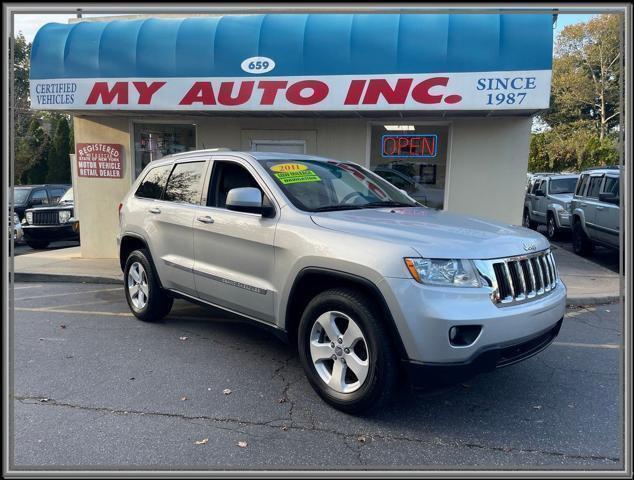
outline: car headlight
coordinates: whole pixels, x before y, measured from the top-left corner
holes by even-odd
[[[33,220],[33,213],[31,212],[26,212],[25,217],[26,221],[28,224],[32,224]]]
[[[476,270],[471,260],[451,259],[404,258],[406,265],[410,273],[415,280],[420,283],[439,286],[470,287],[480,287],[480,282]]]
[[[14,224],[19,224],[20,222],[19,217],[16,212],[15,214],[14,212]]]
[[[62,210],[60,211],[59,212],[59,223],[67,223],[71,216],[71,212],[67,210]]]

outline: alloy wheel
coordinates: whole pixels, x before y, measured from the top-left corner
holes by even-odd
[[[549,238],[553,238],[555,235],[556,228],[555,226],[554,219],[551,217],[550,217],[547,224],[548,234]]]
[[[369,371],[369,351],[367,342],[360,327],[350,316],[338,311],[329,311],[320,315],[315,321],[311,330],[310,339],[310,354],[314,367],[322,381],[339,393],[351,393],[359,389],[367,378]]]
[[[139,262],[134,262],[130,267],[128,272],[127,285],[129,296],[133,305],[136,310],[142,310],[147,304],[149,296],[149,289],[147,275],[143,265]]]

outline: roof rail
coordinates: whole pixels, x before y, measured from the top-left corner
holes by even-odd
[[[215,152],[234,151],[230,148],[223,147],[219,147],[217,148],[212,148],[196,150],[175,153],[168,156],[173,157],[179,156],[202,152]]]

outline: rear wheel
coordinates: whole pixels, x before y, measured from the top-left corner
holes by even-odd
[[[133,314],[138,318],[144,321],[158,321],[168,314],[173,304],[173,297],[166,291],[161,288],[157,276],[149,259],[149,252],[143,248],[129,253],[124,271],[124,283],[126,299]]]
[[[581,225],[581,222],[577,220],[573,223],[572,236],[573,249],[576,254],[583,256],[587,256],[591,254],[593,250],[593,245],[591,241],[587,236]]]
[[[308,304],[300,321],[298,336],[299,357],[309,381],[316,392],[328,403],[338,409],[351,413],[357,413],[386,404],[396,389],[398,376],[398,363],[389,332],[383,323],[380,311],[370,297],[354,289],[338,288],[320,293]]]
[[[524,212],[523,221],[523,226],[527,228],[535,230],[537,228],[537,224],[531,220],[529,210],[525,208]]]
[[[46,241],[30,240],[26,240],[27,245],[32,248],[35,249],[42,249],[46,248],[49,244],[51,242]]]

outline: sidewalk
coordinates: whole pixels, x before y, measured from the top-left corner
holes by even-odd
[[[81,259],[79,246],[54,250],[48,250],[22,254],[14,258],[15,281],[34,282],[54,282],[122,283],[123,276],[117,259]],[[568,289],[568,305],[598,304],[619,301],[620,279],[619,275],[597,264],[553,245],[554,254],[561,277]]]

